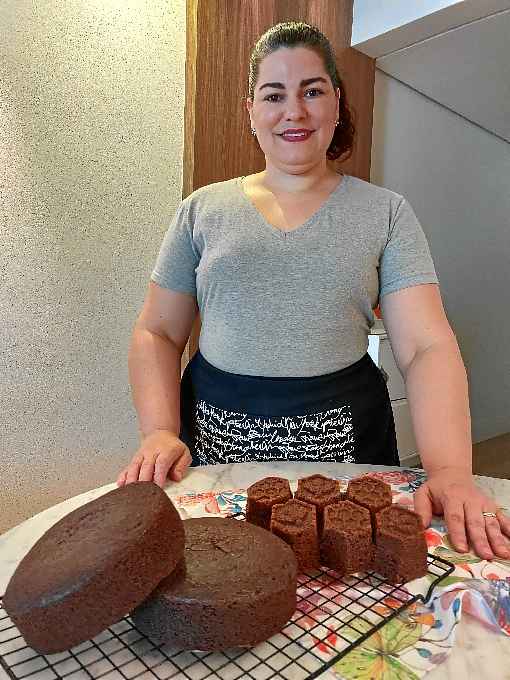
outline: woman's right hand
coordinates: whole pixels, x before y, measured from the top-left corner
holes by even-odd
[[[153,481],[163,489],[169,475],[173,481],[181,481],[192,460],[190,452],[185,443],[179,439],[177,435],[167,430],[155,430],[144,438],[141,446],[128,466],[118,475],[117,482],[118,487],[137,481]]]

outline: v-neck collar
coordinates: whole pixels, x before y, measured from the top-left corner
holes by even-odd
[[[258,217],[261,222],[274,234],[282,239],[286,240],[304,231],[315,222],[320,215],[322,215],[334,198],[345,190],[349,175],[341,175],[341,180],[335,187],[315,212],[306,220],[301,224],[290,230],[283,230],[269,222],[254,204],[244,189],[243,184],[243,180],[245,176],[238,177],[234,180],[245,202]]]

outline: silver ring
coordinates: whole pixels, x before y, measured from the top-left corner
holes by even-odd
[[[482,514],[484,517],[488,517],[495,518],[497,517],[496,513],[492,512],[482,512]]]

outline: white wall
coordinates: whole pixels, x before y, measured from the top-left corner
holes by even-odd
[[[458,0],[361,0],[354,0],[353,11],[352,46],[403,25],[411,22],[444,8],[458,3]]]
[[[113,480],[121,466],[129,460],[138,443],[136,416],[131,402],[127,370],[127,348],[132,326],[143,300],[151,268],[168,223],[181,197],[183,132],[186,0],[68,0],[56,3],[27,0],[4,0],[0,5],[0,275],[0,472],[0,532],[55,502]]]
[[[510,283],[510,145],[380,71],[376,71],[371,181],[399,192],[408,198],[426,232],[438,273],[448,317],[458,339],[469,376],[474,441],[480,441],[510,431],[510,316],[507,311]]]

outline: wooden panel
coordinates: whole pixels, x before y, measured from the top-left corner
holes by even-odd
[[[375,72],[375,60],[350,47],[338,53],[337,60],[341,77],[345,85],[347,100],[354,119],[356,131],[352,156],[338,166],[346,173],[360,178],[366,181],[370,181],[370,166],[372,139],[373,113]]]
[[[183,198],[193,192],[195,140],[195,111],[196,75],[197,33],[197,6],[198,0],[187,0],[186,17],[186,51],[185,74],[185,86],[184,135],[183,170]]]
[[[370,178],[370,159],[375,61],[350,47],[353,0],[187,0],[187,45],[183,197],[202,186],[234,177],[261,171],[264,167],[264,157],[257,143],[250,134],[249,119],[245,104],[248,93],[249,60],[251,47],[259,36],[276,23],[289,20],[305,21],[318,27],[330,40],[335,51],[340,73],[345,83],[348,103],[355,116],[357,132],[353,156],[339,166],[346,172],[366,180]],[[197,323],[190,339],[189,356],[197,349],[199,327]]]

